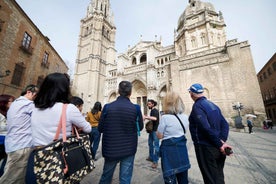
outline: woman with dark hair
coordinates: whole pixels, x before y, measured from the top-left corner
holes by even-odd
[[[32,114],[31,121],[32,132],[33,142],[34,147],[38,147],[47,145],[52,142],[55,136],[58,126],[62,111],[63,104],[68,104],[66,111],[66,134],[67,136],[71,135],[72,125],[74,125],[82,129],[83,132],[87,133],[91,132],[91,127],[82,115],[78,108],[74,104],[70,104],[70,99],[69,101],[71,95],[70,90],[70,80],[68,74],[57,73],[53,73],[46,76],[46,77],[41,85],[36,97],[34,101],[35,108]],[[33,154],[31,154],[28,165],[28,172],[26,178],[26,183],[35,183],[35,176],[33,172]],[[59,138],[63,137],[61,134]]]
[[[100,102],[96,102],[90,112],[88,112],[87,116],[87,120],[90,124],[92,128],[92,130],[90,134],[91,149],[92,157],[95,161],[96,159],[96,155],[100,140],[101,135],[98,130],[98,126],[101,114],[102,106]]]
[[[7,125],[6,120],[7,116],[7,112],[11,104],[15,99],[15,97],[6,94],[2,94],[1,96],[0,94],[0,135],[1,133],[0,138],[0,175],[1,177],[4,171],[4,167],[6,162],[7,155],[5,151],[5,149],[4,142],[7,129],[6,128]]]

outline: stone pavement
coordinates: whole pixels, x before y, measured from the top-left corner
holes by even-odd
[[[234,129],[230,130],[228,142],[233,147],[234,155],[229,157],[227,157],[224,170],[225,176],[225,184],[276,184],[276,130],[275,126],[273,130],[264,130],[260,128],[253,128],[254,134],[248,134],[247,132],[237,131]],[[144,129],[139,138],[138,149],[135,158],[135,162],[132,180],[132,184],[163,184],[162,171],[160,165],[160,161],[157,169],[151,169],[151,162],[145,161],[148,155],[147,134]],[[191,169],[189,169],[189,182],[192,184],[202,184],[203,180],[197,164],[193,145],[188,131],[187,137],[188,141],[187,145],[191,164]],[[96,166],[92,173],[91,173],[82,180],[81,184],[97,184],[101,176],[104,160],[101,155],[101,148],[100,146],[97,155],[99,159],[95,162]],[[119,178],[118,165],[114,174],[112,184],[119,184]]]

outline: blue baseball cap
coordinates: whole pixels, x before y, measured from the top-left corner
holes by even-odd
[[[204,89],[202,85],[198,83],[196,83],[192,85],[191,86],[188,90],[189,92],[193,92],[194,93],[199,94],[204,92]]]

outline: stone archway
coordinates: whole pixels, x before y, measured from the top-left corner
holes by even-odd
[[[113,94],[110,94],[108,101],[109,102],[111,102],[117,99],[115,98],[117,97],[115,92],[111,93]]]
[[[146,107],[147,101],[147,90],[145,86],[142,82],[138,80],[134,80],[132,83],[133,87],[132,90],[132,94],[130,98],[131,102],[137,104],[139,104],[141,106],[141,110],[143,114],[146,114],[147,112],[147,105]]]
[[[164,98],[167,93],[167,87],[165,84],[161,89],[159,93],[159,102],[160,106],[159,104],[159,110],[162,111],[163,101]]]

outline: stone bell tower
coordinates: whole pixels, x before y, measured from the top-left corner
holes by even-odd
[[[107,71],[108,66],[114,64],[116,59],[115,40],[116,28],[114,24],[114,20],[110,5],[110,0],[91,0],[90,4],[88,5],[87,10],[86,17],[81,20],[80,31],[79,36],[77,57],[76,61],[73,86],[72,92],[84,100],[84,105],[83,112],[90,111],[96,101],[103,101],[103,98],[105,86],[105,82]]]
[[[189,4],[185,10],[179,18],[178,23],[177,29],[175,33],[175,40],[176,54],[179,56],[183,56],[195,53],[200,52],[219,47],[224,46],[226,41],[226,35],[225,28],[226,26],[221,12],[217,13],[214,7],[211,3],[205,2],[198,0],[189,0]]]

